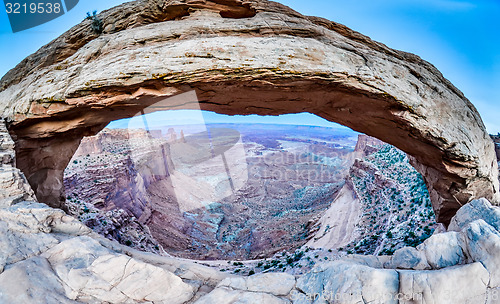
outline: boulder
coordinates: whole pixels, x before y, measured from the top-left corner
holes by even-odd
[[[377,269],[362,265],[341,261],[335,261],[313,268],[310,272],[305,274],[297,280],[296,288],[300,291],[305,294],[307,298],[330,303],[331,302],[342,304],[374,302],[385,303],[398,303],[396,299],[399,285],[398,278],[398,274],[395,270],[385,269]]]
[[[483,198],[474,200],[460,208],[456,215],[452,218],[449,226],[447,230],[454,231],[460,231],[466,227],[467,225],[476,220],[482,219],[497,230],[500,230],[500,208],[492,205],[487,199]]]
[[[66,297],[62,282],[53,272],[49,263],[46,259],[39,257],[33,257],[15,264],[7,268],[4,272],[0,274],[0,303],[45,304],[71,304],[78,303]]]
[[[500,233],[495,229],[483,220],[479,219],[469,224],[463,231],[465,238],[465,250],[470,262],[480,262],[487,269],[490,274],[489,287],[500,287]]]
[[[42,254],[50,263],[58,276],[64,283],[66,294],[70,299],[89,299],[94,298],[100,301],[115,303],[150,301],[157,303],[183,303],[191,299],[194,295],[194,287],[184,283],[181,279],[165,269],[148,264],[127,256],[115,253],[103,247],[96,240],[86,237],[77,237],[64,241]]]
[[[398,270],[399,276],[399,291],[397,298],[401,304],[411,304],[415,303],[430,304],[470,304],[485,303],[489,276],[488,271],[479,263],[449,267],[439,270],[424,270],[420,271],[404,270]]]
[[[451,231],[450,232],[434,234],[417,247],[418,250],[423,253],[428,264],[434,269],[439,269],[450,266],[454,266],[460,264],[465,264],[466,258],[462,248],[463,242],[462,234]]]
[[[10,230],[5,222],[0,222],[0,273],[3,271],[5,266],[36,256],[58,244],[59,242],[54,236],[44,233],[32,233],[26,234]]]

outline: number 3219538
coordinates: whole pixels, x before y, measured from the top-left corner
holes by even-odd
[[[61,12],[62,8],[60,3],[32,3],[28,4],[24,3],[25,4],[15,3],[6,3],[5,5],[7,14],[24,14],[28,13],[33,14],[51,14],[53,13],[58,14]]]

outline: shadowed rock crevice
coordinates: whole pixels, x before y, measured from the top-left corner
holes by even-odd
[[[475,107],[430,64],[411,54],[393,50],[339,24],[315,17],[305,17],[282,5],[262,0],[246,1],[169,1],[151,0],[127,3],[98,15],[104,22],[104,33],[98,37],[90,33],[90,21],[84,21],[26,59],[1,79],[0,101],[4,109],[2,116],[9,121],[9,129],[15,139],[18,163],[42,201],[58,207],[62,191],[62,171],[73,153],[73,144],[86,135],[94,134],[110,121],[135,115],[139,111],[164,98],[195,90],[202,109],[225,114],[247,114],[276,115],[290,113],[309,112],[380,139],[399,148],[413,157],[413,164],[425,178],[438,220],[446,224],[460,206],[475,198],[485,197],[496,203],[498,190],[497,166],[493,144]],[[182,109],[185,105],[173,102],[162,109]],[[45,156],[37,161],[37,152]]]

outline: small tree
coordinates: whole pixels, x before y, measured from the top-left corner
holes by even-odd
[[[93,11],[93,13],[87,12],[87,17],[85,18],[92,21],[91,26],[92,29],[95,33],[100,34],[103,32],[103,21],[97,17],[97,11]]]

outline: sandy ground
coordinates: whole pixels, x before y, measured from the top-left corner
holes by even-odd
[[[314,248],[337,249],[335,248],[343,247],[357,237],[355,234],[357,224],[361,216],[361,204],[355,193],[347,183],[339,192],[333,204],[325,212],[319,221],[320,227],[316,236],[305,245]]]

